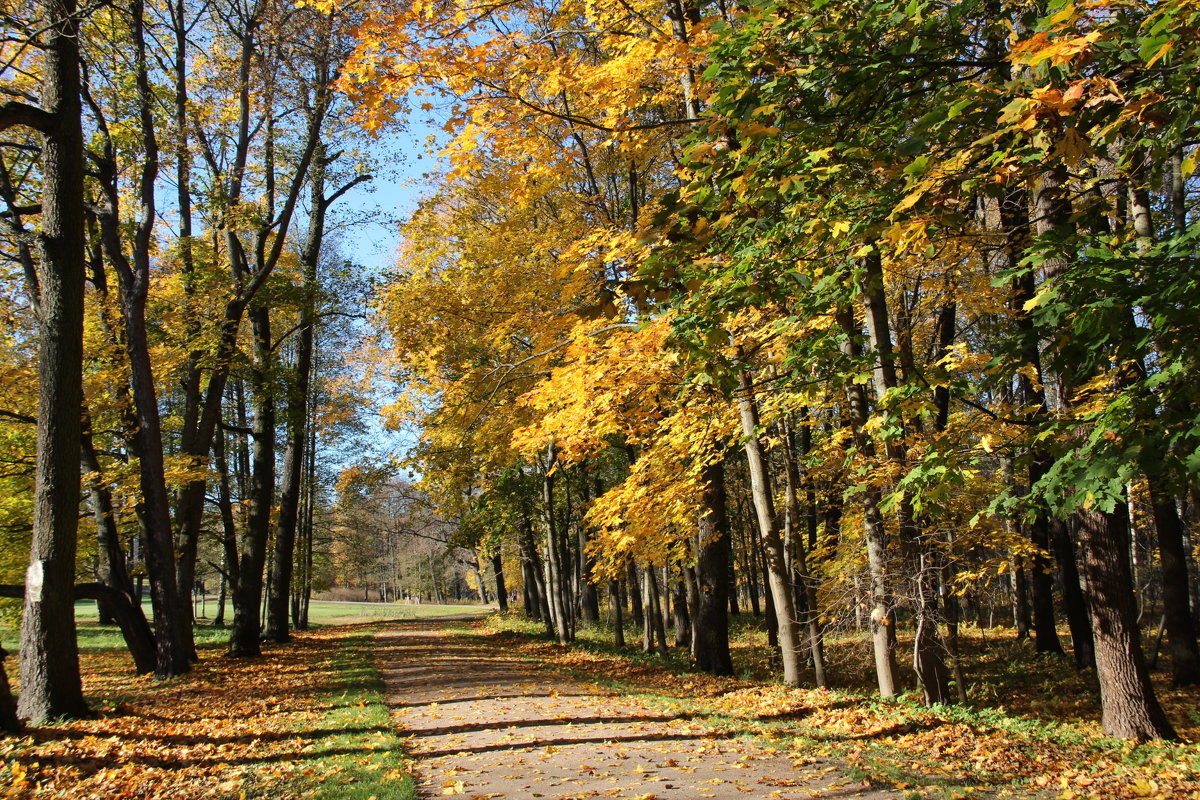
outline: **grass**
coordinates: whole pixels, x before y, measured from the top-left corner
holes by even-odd
[[[473,605],[423,605],[341,602],[312,600],[309,611],[310,627],[340,626],[401,619],[414,619],[478,613],[485,611],[485,607]],[[98,625],[95,601],[85,600],[76,602],[76,619],[80,652],[96,652],[125,647],[119,628],[114,625]],[[199,648],[224,644],[228,639],[228,627],[213,627],[206,618],[197,620],[194,630],[195,641]],[[0,645],[14,656],[18,650],[19,632],[14,626],[0,625]],[[144,600],[143,609],[148,619],[152,619],[152,610],[149,600]],[[215,602],[210,599],[206,609],[210,613],[215,612]],[[232,608],[227,608],[226,619],[228,624],[232,619]]]
[[[327,693],[317,700],[326,709],[320,723],[328,732],[313,747],[312,773],[323,777],[308,789],[312,775],[292,780],[290,788],[300,797],[322,800],[413,800],[416,796],[416,787],[409,771],[410,760],[402,746],[402,741],[392,728],[382,677],[373,659],[373,634],[370,630],[343,639],[331,660],[331,671],[336,676]],[[275,797],[275,792],[267,792],[262,797]]]

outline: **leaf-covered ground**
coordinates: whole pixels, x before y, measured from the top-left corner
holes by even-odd
[[[842,759],[851,778],[901,790],[913,797],[964,798],[1001,796],[1071,798],[1175,800],[1200,797],[1200,694],[1195,690],[1171,690],[1161,681],[1156,685],[1183,742],[1140,745],[1106,738],[1099,731],[1095,683],[1089,675],[1076,673],[1066,658],[1038,657],[1002,630],[968,632],[965,664],[972,705],[924,709],[913,691],[897,702],[881,703],[868,692],[872,671],[869,644],[854,636],[829,640],[829,671],[842,690],[788,689],[772,681],[758,630],[741,630],[733,654],[742,677],[725,679],[690,672],[681,655],[666,665],[635,650],[615,651],[602,630],[589,632],[570,649],[558,647],[537,635],[540,629],[511,617],[494,618],[476,633],[500,644],[507,652],[555,665],[569,673],[608,682],[609,686],[654,697],[664,708],[696,714],[731,734],[751,733],[791,751],[801,760]]]
[[[263,659],[231,660],[208,648],[190,675],[164,682],[132,675],[127,655],[117,650],[84,653],[85,688],[99,715],[94,719],[68,722],[33,730],[28,736],[0,740],[0,796],[8,798],[175,798],[193,800],[245,798],[348,798],[406,800],[414,795],[399,739],[391,729],[376,667],[371,632],[363,627],[341,627],[301,633],[289,646],[269,646]]]

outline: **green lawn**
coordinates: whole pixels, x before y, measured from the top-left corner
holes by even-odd
[[[315,627],[356,624],[398,619],[432,618],[484,613],[488,609],[478,605],[420,605],[319,601],[313,600],[310,605],[310,624]],[[117,626],[101,626],[96,622],[97,610],[94,601],[79,601],[76,605],[79,646],[83,651],[124,647],[123,640]],[[215,628],[205,619],[198,619],[195,629],[195,637],[198,646],[223,643],[228,637],[228,628]],[[18,640],[18,630],[14,627],[0,626],[0,645],[15,656]],[[210,616],[215,612],[216,605],[210,598],[206,610]],[[147,600],[142,604],[148,619],[152,614],[150,604]],[[232,621],[232,609],[226,606],[226,625]]]

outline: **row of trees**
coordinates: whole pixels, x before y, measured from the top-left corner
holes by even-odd
[[[199,573],[216,568],[233,601],[230,656],[257,655],[261,636],[285,642],[293,614],[302,626],[312,574],[313,516],[323,501],[316,443],[336,431],[348,435],[360,409],[343,362],[360,292],[326,241],[352,220],[330,214],[339,198],[369,179],[362,154],[341,145],[350,109],[334,89],[351,44],[351,12],[325,13],[271,0],[100,4],[79,8],[72,0],[6,5],[0,67],[0,265],[5,305],[0,351],[4,566],[10,584],[24,571],[19,706],[5,712],[3,727],[84,713],[73,612],[76,596],[96,596],[119,618],[139,670],[166,677],[185,673],[196,656],[190,595]],[[143,614],[134,574],[148,577],[153,611],[152,627]],[[95,521],[95,537],[79,535],[81,502]],[[77,585],[88,563],[94,564],[98,585]]]
[[[821,646],[825,626],[856,614],[870,626],[880,695],[899,693],[898,628],[909,629],[915,678],[929,704],[966,699],[957,645],[959,597],[1011,580],[1016,617],[1043,653],[1062,653],[1057,618],[1065,612],[1076,662],[1098,673],[1106,733],[1140,740],[1174,735],[1152,688],[1141,639],[1148,597],[1159,597],[1175,683],[1200,683],[1195,627],[1196,347],[1196,70],[1200,8],[1187,0],[1148,3],[882,2],[524,2],[482,7],[448,1],[381,9],[365,19],[346,76],[370,126],[386,126],[409,100],[441,111],[448,121],[447,174],[407,225],[400,265],[377,306],[404,389],[390,412],[395,425],[419,424],[422,483],[479,543],[511,542],[519,549],[527,606],[562,643],[598,614],[597,585],[655,608],[669,592],[699,667],[727,674],[731,558],[742,580],[762,585],[784,682],[828,682]],[[666,647],[660,614],[647,614],[646,646]]]

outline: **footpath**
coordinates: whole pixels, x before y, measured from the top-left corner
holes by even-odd
[[[787,753],[747,739],[731,739],[709,729],[703,721],[659,710],[647,703],[507,655],[499,644],[451,634],[443,622],[400,623],[378,635],[378,654],[395,723],[406,738],[423,798],[443,797],[568,800],[615,798],[622,800],[691,800],[697,798],[787,800],[885,799],[897,796],[846,781],[833,767],[798,763]]]

